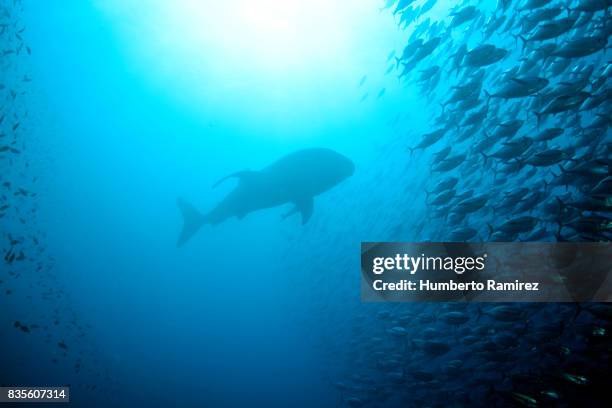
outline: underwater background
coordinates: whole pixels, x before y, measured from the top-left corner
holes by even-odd
[[[180,0],[175,2],[1,0],[0,5],[1,55],[0,117],[0,385],[71,385],[71,403],[76,406],[351,407],[437,406],[604,406],[609,399],[611,310],[607,304],[474,304],[460,303],[370,304],[360,302],[360,243],[364,241],[608,241],[610,236],[610,162],[609,19],[606,1],[323,1]],[[182,248],[175,247],[182,221],[176,202],[179,196],[206,212],[231,191],[232,182],[211,188],[223,176],[245,169],[261,169],[290,152],[311,147],[328,147],[354,161],[355,174],[315,199],[313,217],[303,226],[299,216],[281,217],[291,206],[264,210],[202,230]]]

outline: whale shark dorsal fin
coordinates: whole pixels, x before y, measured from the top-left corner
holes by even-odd
[[[245,171],[241,171],[234,173],[230,174],[220,179],[216,182],[213,184],[212,188],[215,188],[222,183],[227,180],[231,178],[237,178],[241,179],[241,180],[245,178],[253,175],[257,173],[257,172],[249,170],[243,170]]]

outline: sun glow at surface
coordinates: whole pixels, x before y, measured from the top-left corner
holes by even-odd
[[[346,107],[359,101],[363,91],[355,86],[360,77],[375,70],[385,72],[381,67],[390,49],[400,38],[390,13],[379,13],[379,2],[372,0],[178,0],[174,1],[152,0],[145,4],[136,0],[99,0],[97,6],[108,18],[110,27],[115,31],[131,70],[139,77],[202,117],[239,117],[242,122],[250,126],[254,123],[279,126],[307,118],[314,118],[314,125],[350,112]]]
[[[236,17],[237,33],[247,40],[247,47],[241,49],[248,53],[250,61],[254,61],[263,68],[275,70],[280,69],[303,67],[313,62],[334,56],[332,51],[341,49],[345,40],[341,27],[335,24],[328,16],[333,10],[327,10],[316,2],[300,2],[295,0],[283,1],[267,0],[262,2],[250,3],[245,7],[236,7],[230,14]]]
[[[131,45],[130,52],[157,61],[150,68],[173,76],[197,73],[216,76],[222,79],[247,79],[256,75],[259,80],[272,76],[277,80],[288,77],[300,79],[311,76],[316,71],[319,76],[338,74],[347,69],[360,57],[359,49],[355,52],[364,28],[363,23],[366,18],[372,19],[371,13],[377,11],[376,3],[367,1],[355,2],[349,8],[348,3],[320,0],[227,0],[221,1],[201,0],[155,1],[147,2],[146,11],[142,11],[142,3],[134,0],[106,0],[99,3],[100,7],[113,17],[113,24],[119,24],[124,41]]]

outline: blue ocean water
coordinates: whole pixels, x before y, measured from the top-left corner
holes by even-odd
[[[433,153],[452,145],[453,154],[472,154],[481,132],[459,141],[449,136],[432,149],[408,151],[439,126],[440,104],[469,78],[452,74],[425,90],[413,77],[436,62],[443,66],[462,41],[471,50],[483,41],[477,28],[464,27],[447,41],[405,78],[401,54],[415,28],[427,18],[449,22],[451,9],[474,3],[484,13],[504,14],[493,1],[457,2],[439,0],[430,12],[404,27],[394,1],[194,1],[4,1],[1,5],[15,15],[28,49],[3,72],[6,89],[17,89],[17,97],[3,95],[8,117],[19,118],[21,155],[3,159],[4,179],[30,192],[18,199],[16,214],[1,219],[4,239],[38,240],[26,266],[8,265],[2,279],[0,330],[3,385],[69,385],[74,406],[209,406],[213,407],[456,406],[480,405],[497,395],[493,384],[501,384],[500,394],[521,391],[519,375],[538,375],[538,393],[564,388],[538,370],[586,376],[594,385],[609,372],[609,328],[605,345],[596,344],[601,366],[591,364],[592,339],[581,332],[609,326],[609,320],[600,320],[562,304],[516,306],[528,317],[506,322],[481,312],[479,304],[366,304],[360,302],[360,243],[364,241],[450,241],[460,226],[476,229],[475,241],[491,239],[488,223],[497,228],[513,214],[493,209],[504,204],[504,194],[526,186],[538,204],[577,187],[569,183],[554,185],[558,168],[543,168],[527,177],[528,168],[505,174],[488,162],[435,172]],[[355,174],[315,199],[312,218],[303,226],[299,215],[283,218],[291,205],[261,211],[214,226],[205,226],[184,247],[175,247],[182,221],[176,202],[180,196],[205,213],[234,188],[233,180],[212,189],[214,182],[235,171],[261,169],[291,151],[323,146],[344,154],[355,163]],[[490,194],[488,208],[453,225],[429,204],[427,195],[441,179],[458,176],[464,192]],[[526,97],[522,104],[487,99],[483,91],[480,102],[498,120],[525,119],[522,135],[533,136],[539,125]],[[521,62],[521,41],[502,31],[487,40],[516,53],[489,70],[485,88],[492,91],[495,77]],[[608,55],[601,52],[576,61],[577,72],[590,64],[607,75]],[[468,314],[469,324],[456,326],[439,319],[449,311]],[[443,355],[422,351],[431,338],[453,346]],[[555,240],[556,224],[541,221],[546,230],[537,239]],[[582,158],[609,144],[608,124],[602,138],[586,152]],[[554,142],[564,150],[576,144],[569,131]],[[410,332],[410,341],[388,335],[398,324]],[[527,208],[522,212],[543,221],[546,211]],[[530,406],[513,396],[498,403]],[[595,112],[583,112],[583,124],[597,119]],[[561,362],[555,355],[570,348],[572,355]],[[463,338],[477,337],[477,352]],[[31,331],[16,330],[15,322],[29,325]],[[600,109],[610,120],[608,99]],[[554,187],[538,196],[544,181]],[[466,130],[459,126],[448,131],[458,136]],[[544,117],[544,127],[557,120]]]

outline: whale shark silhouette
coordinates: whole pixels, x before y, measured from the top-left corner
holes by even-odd
[[[216,225],[231,217],[241,219],[251,212],[290,203],[294,203],[294,208],[282,216],[284,218],[299,212],[302,218],[302,224],[306,223],[312,215],[314,197],[330,189],[350,176],[354,173],[354,164],[350,159],[332,150],[324,148],[311,148],[297,151],[283,157],[259,171],[246,170],[234,173],[222,178],[214,184],[213,188],[231,178],[238,178],[238,184],[222,201],[209,212],[205,214],[200,213],[194,206],[179,198],[177,202],[183,217],[183,226],[177,242],[178,247],[182,246],[206,224]]]

